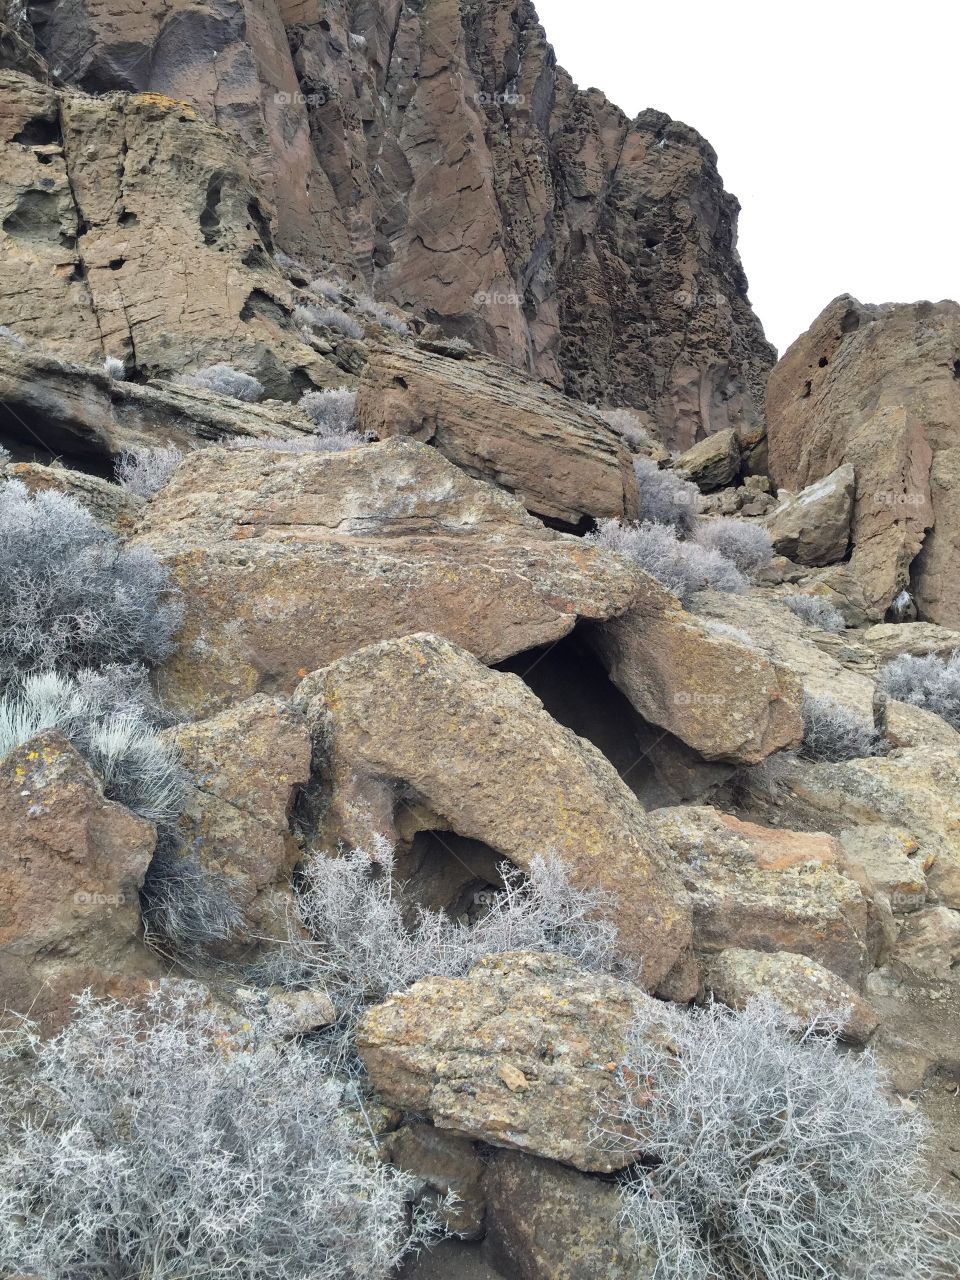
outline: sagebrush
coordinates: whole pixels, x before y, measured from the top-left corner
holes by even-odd
[[[332,999],[339,1020],[328,1036],[338,1062],[350,1062],[354,1026],[365,1006],[406,988],[425,975],[461,976],[487,954],[516,950],[559,952],[572,957],[585,968],[604,970],[615,965],[616,934],[612,925],[598,916],[602,906],[600,894],[573,885],[562,863],[554,857],[534,859],[528,878],[506,863],[500,869],[504,887],[491,895],[482,916],[473,925],[418,906],[409,920],[394,873],[393,850],[381,840],[372,851],[354,850],[335,857],[315,853],[306,863],[296,911],[286,944],[268,957],[258,977],[292,987],[323,987]]]
[[[159,825],[175,822],[184,807],[186,779],[175,753],[157,732],[143,709],[130,700],[128,686],[115,691],[111,680],[101,673],[80,671],[73,679],[50,672],[30,676],[13,684],[0,697],[0,758],[42,731],[56,728],[75,746],[100,779],[104,795]]]
[[[586,536],[590,541],[626,556],[674,593],[682,603],[688,603],[697,591],[709,588],[728,593],[743,593],[749,585],[743,574],[717,551],[694,542],[679,541],[675,526],[644,521],[639,524],[607,519],[599,521],[596,531]]]
[[[630,449],[638,452],[651,450],[654,442],[644,422],[635,410],[624,408],[602,408],[598,410],[603,419],[616,431],[627,444]]]
[[[243,913],[232,897],[227,878],[204,869],[195,850],[185,849],[173,827],[167,827],[159,833],[158,843],[140,891],[140,908],[146,944],[161,952],[172,951],[178,955],[204,952],[212,946],[238,937],[244,930]]]
[[[126,366],[123,360],[114,356],[110,355],[105,358],[103,366],[105,374],[109,377],[116,380],[125,380],[128,375]]]
[[[884,740],[871,721],[831,699],[805,694],[803,702],[804,737],[802,747],[803,754],[814,761],[837,763],[857,758],[875,755],[882,751]]]
[[[664,1005],[635,1024],[619,1075],[620,1095],[601,1124],[603,1141],[615,1146],[623,1129],[642,1138],[645,1161],[623,1180],[622,1225],[654,1253],[653,1280],[905,1280],[947,1280],[960,1266],[957,1210],[927,1190],[923,1126],[917,1114],[887,1099],[884,1080],[870,1051],[858,1056],[837,1049],[842,1017],[822,1016],[800,1027],[767,999],[753,999],[739,1015],[716,1005],[690,1012]]]
[[[319,450],[337,451],[356,447],[366,442],[367,438],[356,430],[356,392],[345,388],[304,393],[300,401],[300,407],[316,427],[315,448]]]
[[[934,654],[924,656],[902,655],[889,662],[879,673],[878,683],[890,698],[919,707],[939,715],[955,728],[960,730],[960,650],[956,650],[946,659]]]
[[[363,327],[351,316],[337,307],[322,308],[310,305],[311,306],[297,306],[294,311],[294,319],[305,328],[326,328],[339,332],[349,338],[356,340],[362,339],[364,335]]]
[[[402,335],[410,334],[409,326],[406,321],[387,306],[366,295],[362,295],[358,297],[356,305],[358,310],[392,332]]]
[[[735,565],[738,570],[753,579],[770,564],[773,556],[773,548],[770,536],[760,525],[733,518],[720,517],[701,521],[696,532],[696,539],[701,545],[713,549]]]
[[[67,671],[110,664],[157,663],[170,653],[183,614],[168,571],[147,548],[126,549],[74,499],[52,490],[30,495],[22,482],[8,481],[0,485],[0,687],[31,672],[49,669]]]
[[[697,486],[673,472],[660,469],[655,461],[647,457],[639,456],[633,459],[633,467],[638,483],[640,498],[640,514],[643,521],[672,526],[681,537],[689,537],[695,532],[704,501]]]
[[[146,499],[152,497],[166,485],[183,456],[182,451],[174,446],[158,446],[154,447],[144,447],[122,452],[115,463],[115,475],[118,483],[135,495]]]
[[[225,363],[219,363],[191,373],[182,375],[178,380],[179,384],[201,389],[244,402],[257,402],[264,397],[265,389],[262,383],[253,376],[233,368]]]
[[[116,1280],[385,1280],[406,1254],[422,1242],[435,1223],[412,1205],[415,1179],[380,1162],[371,1133],[322,1059],[307,1045],[279,1040],[269,1023],[257,1018],[232,1018],[212,1003],[201,988],[182,984],[156,992],[136,1006],[80,997],[74,1020],[56,1037],[41,1043],[27,1028],[7,1038],[0,1103],[0,1268],[5,1274]]]
[[[832,605],[821,597],[798,593],[784,597],[783,602],[798,618],[810,625],[819,629],[832,632],[842,632],[846,625],[843,615]]]

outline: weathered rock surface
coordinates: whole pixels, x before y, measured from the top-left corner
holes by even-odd
[[[960,631],[954,631],[934,624],[921,622],[877,624],[866,629],[858,635],[858,640],[875,654],[880,663],[886,663],[901,655],[926,656],[932,653],[947,659],[960,645]]]
[[[767,396],[770,473],[778,485],[795,491],[823,478],[845,463],[854,465],[858,489],[853,511],[850,571],[866,595],[872,618],[879,621],[900,590],[911,587],[922,617],[949,627],[960,627],[960,597],[952,567],[956,562],[960,523],[951,477],[956,467],[957,423],[960,418],[960,383],[954,370],[960,343],[960,306],[954,302],[866,306],[847,295],[835,299],[787,352],[771,376]]]
[[[879,1019],[866,1000],[833,972],[809,957],[785,951],[772,954],[730,947],[707,959],[704,971],[705,988],[718,1000],[735,1009],[743,1009],[752,996],[763,994],[769,995],[785,1010],[806,1022],[818,1014],[846,1014],[844,1038],[859,1044],[866,1043],[877,1027]]]
[[[186,807],[179,824],[185,847],[195,855],[206,870],[222,878],[225,890],[241,909],[249,931],[262,936],[280,927],[285,893],[289,891],[291,874],[301,852],[290,834],[290,811],[296,789],[310,778],[311,740],[305,721],[280,701],[260,694],[211,718],[166,731],[178,750],[191,781]]]
[[[371,836],[378,833],[394,841],[422,805],[434,816],[431,825],[483,843],[523,869],[536,856],[554,852],[568,867],[573,881],[601,892],[605,907],[618,929],[623,952],[642,965],[641,981],[652,990],[684,956],[690,939],[689,905],[676,877],[661,859],[646,818],[635,797],[596,748],[554,721],[518,677],[488,670],[463,650],[436,636],[416,635],[367,647],[305,678],[292,700],[306,711],[319,750],[321,846],[368,846]],[[397,783],[403,783],[409,802],[397,802]]]
[[[614,1075],[625,1054],[627,1031],[638,1011],[656,1021],[657,1005],[638,988],[613,978],[585,973],[563,956],[508,953],[485,958],[464,979],[426,978],[365,1013],[358,1031],[358,1047],[373,1086],[386,1103],[428,1116],[435,1125],[494,1145],[530,1152],[589,1171],[607,1171],[625,1166],[640,1149],[636,1135],[624,1134],[608,1144],[597,1140],[594,1129],[599,1106],[619,1088]]]
[[[206,449],[186,459],[165,489],[148,506],[138,541],[151,545],[169,562],[184,593],[186,616],[178,651],[160,673],[164,695],[173,706],[203,715],[256,692],[290,691],[304,675],[376,640],[432,629],[491,663],[569,633],[578,617],[604,617],[627,609],[637,590],[638,574],[627,562],[573,537],[550,532],[509,496],[464,475],[432,448],[406,441],[392,441],[340,453],[288,455],[259,450]]]
[[[0,319],[31,344],[42,341],[68,360],[95,361],[112,354],[134,365],[142,376],[170,375],[224,360],[257,375],[271,394],[292,395],[298,387],[328,383],[330,366],[300,337],[292,321],[291,288],[272,261],[272,233],[241,147],[187,104],[161,92],[91,97],[10,72],[0,72],[0,138],[4,178],[0,193],[5,277]]]
[[[451,1194],[456,1200],[442,1215],[446,1229],[463,1239],[479,1239],[484,1233],[486,1194],[483,1184],[485,1165],[474,1143],[462,1135],[419,1122],[409,1122],[387,1136],[384,1142],[385,1152],[391,1163],[421,1180],[424,1191],[440,1198]]]
[[[73,498],[90,510],[97,522],[117,533],[130,533],[142,509],[143,500],[119,485],[96,476],[62,466],[46,466],[41,464],[12,462],[4,466],[0,465],[0,480],[14,480],[22,483],[31,494],[49,491],[55,491]]]
[[[801,688],[795,676],[771,656],[715,629],[696,616],[683,611],[672,595],[652,579],[645,580],[640,598],[631,610],[589,630],[590,641],[616,685],[645,719],[672,733],[708,759],[723,759],[755,764],[774,751],[799,744],[802,735]]]
[[[808,761],[785,761],[778,771],[780,802],[789,821],[804,820],[833,832],[857,825],[893,828],[915,844],[920,866],[926,869],[926,882],[933,895],[955,910],[960,907],[960,753],[956,748],[918,746],[899,750],[889,756],[858,759],[840,764],[813,764]]]
[[[142,944],[138,894],[154,850],[156,835],[153,825],[119,805],[106,800],[91,768],[62,736],[50,730],[14,749],[0,761],[0,989],[2,1006],[43,1020],[48,1026],[57,1026],[68,1018],[71,998],[88,986],[100,995],[119,994],[160,973],[156,960]]]
[[[839,873],[839,845],[829,834],[786,831],[747,823],[703,805],[655,811],[648,816],[663,846],[670,851],[692,899],[695,947],[707,953],[732,948],[766,952],[788,951],[811,957],[858,989],[873,960],[870,915],[866,898],[857,884]]]
[[[40,49],[63,80],[106,98],[47,91],[46,127],[26,135],[58,148],[57,112],[64,114],[64,145],[87,227],[82,240],[93,306],[80,279],[69,283],[70,315],[57,327],[55,308],[73,264],[66,252],[61,278],[28,281],[40,330],[85,358],[100,349],[96,318],[113,342],[134,340],[148,362],[170,359],[162,343],[195,353],[203,339],[269,364],[270,354],[249,351],[277,321],[275,281],[254,260],[258,241],[319,264],[332,260],[376,283],[377,292],[584,399],[647,407],[665,439],[682,449],[711,431],[755,420],[773,353],[750,309],[736,245],[737,202],[723,190],[712,149],[695,131],[652,110],[631,121],[596,90],[580,91],[558,67],[532,6],[383,0],[358,10],[341,0],[326,5],[147,2],[121,15],[95,0],[28,11]],[[198,254],[188,235],[209,204],[204,228],[222,262],[205,261],[193,281],[188,338],[153,336],[142,319],[149,287],[161,315],[183,270]],[[154,253],[168,255],[170,289],[153,284],[156,257],[142,257],[144,286],[134,283],[139,241],[161,214],[170,222]],[[61,182],[49,208],[70,223],[75,205]],[[124,129],[136,140],[126,166],[112,145]],[[114,229],[117,188],[124,206],[141,220]],[[31,157],[24,156],[16,190],[32,191]],[[95,119],[102,143],[91,157],[83,149]],[[125,263],[108,287],[102,272],[121,255]],[[24,40],[21,67],[36,70],[37,56]],[[149,128],[133,127],[132,113],[152,112]],[[103,196],[94,208],[88,175],[95,175]],[[218,330],[197,313],[219,310]],[[138,164],[141,146],[151,149],[152,166]],[[206,137],[200,117],[224,132]],[[47,177],[63,171],[55,150]],[[115,204],[114,218],[91,216]]]
[[[702,492],[709,493],[731,484],[738,474],[740,467],[740,448],[736,429],[727,428],[711,434],[689,448],[676,459],[672,466],[696,484]]]
[[[185,449],[202,442],[240,438],[298,439],[308,430],[308,424],[294,410],[236,401],[197,389],[158,382],[148,386],[111,379],[101,367],[65,362],[42,350],[0,344],[0,442],[12,445],[15,456],[39,457],[42,462],[55,454],[109,472],[114,458],[123,450],[172,444]]]
[[[835,471],[794,495],[790,495],[765,519],[764,524],[771,537],[775,552],[803,565],[822,566],[842,560],[848,551],[856,485],[854,466],[848,462]]]
[[[587,1176],[553,1161],[540,1160],[519,1152],[500,1150],[492,1155],[485,1181],[490,1212],[486,1246],[509,1274],[511,1267],[526,1280],[650,1280],[656,1260],[649,1249],[642,1248],[630,1230],[617,1224],[622,1203],[616,1184]]]
[[[373,350],[360,381],[357,403],[358,427],[381,439],[400,435],[435,445],[448,459],[470,475],[494,482],[514,494],[528,510],[544,517],[576,525],[583,517],[636,519],[639,509],[637,486],[629,454],[612,428],[597,414],[550,389],[474,353],[453,359],[408,345],[395,344]]]

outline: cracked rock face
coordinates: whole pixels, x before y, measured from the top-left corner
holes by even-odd
[[[596,90],[580,91],[557,63],[531,4],[505,0],[377,0],[359,10],[342,0],[225,0],[221,3],[151,0],[127,13],[101,0],[67,0],[31,11],[37,48],[62,81],[90,92],[127,94],[97,101],[42,88],[33,131],[50,147],[49,190],[37,185],[34,154],[10,132],[14,200],[42,205],[47,240],[73,235],[83,245],[87,279],[73,279],[69,262],[31,291],[47,304],[29,333],[55,341],[76,356],[98,340],[96,320],[114,342],[135,340],[146,307],[130,277],[154,275],[111,222],[119,203],[145,227],[159,214],[170,224],[163,252],[171,282],[201,255],[180,240],[179,227],[204,215],[222,258],[191,281],[192,311],[209,295],[225,306],[219,332],[257,343],[277,319],[277,282],[256,259],[274,246],[319,268],[333,262],[382,296],[581,399],[643,409],[663,440],[680,450],[718,429],[755,424],[774,354],[750,308],[736,245],[737,200],[723,190],[712,149],[695,131],[651,110],[631,121]],[[158,364],[169,354],[142,328],[144,360]],[[51,302],[64,298],[76,317],[57,325]],[[37,54],[23,41],[21,69],[36,70]],[[204,138],[198,165],[198,120],[223,132]],[[111,140],[123,135],[132,151],[123,163]],[[155,280],[158,313],[165,306],[163,282]],[[90,131],[95,123],[100,143],[88,157]]]
[[[909,589],[923,618],[951,628],[960,625],[960,595],[954,568],[960,544],[957,460],[960,384],[956,364],[960,350],[960,307],[956,302],[864,305],[846,294],[834,300],[785,354],[770,379],[767,398],[770,471],[776,484],[795,491],[822,479],[844,464],[852,464],[857,477],[851,529],[852,555],[846,569],[864,595],[870,620],[880,621],[900,591]]]

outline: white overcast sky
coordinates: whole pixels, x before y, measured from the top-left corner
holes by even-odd
[[[631,117],[646,107],[656,108],[698,129],[715,148],[723,183],[741,202],[739,245],[754,307],[780,354],[834,296],[847,291],[865,302],[960,299],[960,0],[830,0],[685,0],[684,4],[643,0],[536,0],[537,11],[560,61],[581,88],[598,87]]]

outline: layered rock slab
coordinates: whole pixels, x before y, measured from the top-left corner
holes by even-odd
[[[398,435],[433,444],[451,461],[472,476],[492,481],[516,495],[529,512],[576,526],[584,517],[636,519],[640,501],[629,454],[615,431],[594,412],[501,364],[461,352],[456,360],[412,346],[397,345],[373,350],[359,382],[357,408],[359,427],[382,439]]]
[[[155,848],[156,832],[152,824],[107,799],[90,766],[58,732],[48,731],[15,748],[0,762],[0,985],[3,1006],[35,1017],[54,1027],[68,1019],[71,997],[88,986],[101,995],[118,994],[160,974],[158,965],[142,943],[138,894]]]
[[[796,494],[786,495],[779,506],[764,521],[775,552],[799,564],[811,566],[824,566],[843,559],[848,550],[856,484],[854,467],[848,462],[835,471]]]
[[[626,1054],[628,1029],[639,1014],[656,1026],[657,1005],[637,987],[608,976],[586,973],[562,956],[507,953],[485,958],[464,978],[427,978],[365,1013],[358,1030],[358,1048],[374,1089],[387,1103],[428,1116],[439,1129],[450,1129],[476,1139],[550,1158],[586,1171],[610,1171],[628,1164],[642,1149],[637,1135],[624,1132],[608,1142],[596,1138],[596,1121],[604,1102],[614,1099],[620,1086],[615,1075]]]
[[[164,695],[177,708],[201,716],[257,692],[289,692],[304,675],[376,640],[427,630],[443,634],[489,663],[557,639],[571,631],[578,617],[606,617],[627,609],[638,587],[635,569],[578,539],[549,531],[507,495],[464,475],[432,448],[405,441],[392,441],[336,454],[283,454],[262,450],[206,449],[184,461],[169,484],[150,504],[137,540],[162,554],[184,594],[186,616],[178,650],[159,676]]]
[[[487,669],[465,651],[436,636],[416,635],[371,646],[306,677],[292,700],[304,710],[313,729],[322,794],[316,806],[322,817],[317,837],[322,845],[367,847],[375,834],[397,841],[399,828],[427,808],[432,826],[481,842],[525,870],[537,855],[555,854],[567,865],[573,882],[600,893],[603,910],[617,926],[621,951],[641,966],[641,981],[652,990],[685,956],[690,940],[689,904],[676,876],[663,861],[646,818],[635,797],[597,749],[554,721],[520,678]]]

